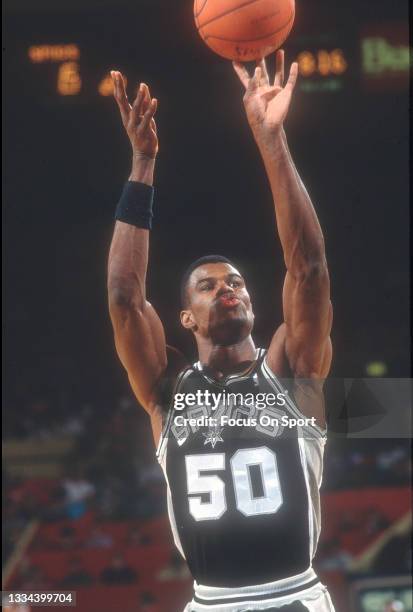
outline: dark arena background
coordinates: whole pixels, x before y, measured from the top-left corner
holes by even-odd
[[[152,232],[148,293],[167,329],[169,341],[193,360],[196,349],[179,325],[179,279],[185,266],[200,255],[217,252],[232,258],[245,272],[257,315],[255,336],[258,346],[267,346],[275,327],[281,322],[282,254],[274,229],[272,200],[264,169],[245,119],[241,87],[229,63],[210,52],[194,28],[191,0],[59,0],[8,0],[5,10],[5,328],[6,354],[3,423],[3,589],[18,591],[76,591],[78,612],[180,612],[191,595],[191,582],[187,568],[174,549],[166,513],[165,486],[155,455],[149,421],[132,396],[114,348],[106,295],[106,265],[116,203],[130,168],[130,151],[112,94],[109,69],[120,69],[127,77],[130,96],[144,80],[159,100],[157,118],[160,148],[156,172],[155,228]],[[335,313],[333,332],[334,354],[332,376],[338,379],[403,378],[410,377],[408,188],[409,156],[409,52],[408,3],[402,0],[349,0],[342,2],[297,0],[297,21],[285,45],[287,65],[298,58],[300,75],[285,129],[296,164],[315,204],[325,235]],[[407,428],[404,437],[332,435],[327,445],[322,493],[323,530],[314,567],[331,592],[337,612],[391,612],[412,610],[410,544],[410,442]],[[29,603],[4,606],[10,612],[38,610]]]

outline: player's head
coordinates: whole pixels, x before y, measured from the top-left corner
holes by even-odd
[[[181,322],[184,327],[191,330],[197,336],[211,339],[214,344],[226,346],[239,342],[248,336],[252,330],[254,318],[250,298],[242,275],[229,259],[220,255],[209,255],[196,260],[188,267],[183,276],[181,284],[181,299],[182,303]]]

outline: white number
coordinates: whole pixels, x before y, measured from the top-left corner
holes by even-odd
[[[237,509],[246,516],[275,513],[282,504],[282,497],[275,454],[266,447],[261,447],[256,449],[246,449],[238,450],[231,459],[231,469],[233,477],[236,499]],[[254,498],[253,495],[250,471],[250,466],[258,466],[260,470],[262,483],[265,494],[261,497]]]
[[[242,449],[237,451],[231,459],[230,463],[237,507],[240,512],[246,516],[276,513],[283,501],[278,472],[276,456],[267,446],[254,449]],[[201,475],[202,471],[225,470],[225,454],[190,455],[185,457],[188,489],[190,514],[198,521],[218,519],[226,512],[225,485],[221,478],[215,475]],[[260,497],[254,497],[252,487],[250,471],[251,466],[259,466],[264,494]],[[203,502],[200,494],[208,494],[210,500]]]
[[[226,509],[225,493],[224,492],[225,484],[218,476],[210,475],[200,475],[200,471],[221,470],[225,469],[225,454],[207,454],[205,455],[190,455],[185,457],[188,489],[188,494],[208,494],[210,498],[208,502],[203,502],[200,496],[189,498],[189,509],[192,516],[198,521],[204,520],[219,519],[224,513]]]

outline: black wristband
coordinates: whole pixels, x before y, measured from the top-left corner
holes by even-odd
[[[145,229],[151,229],[153,214],[152,209],[153,205],[154,187],[140,182],[128,181],[125,185],[120,199],[116,209],[115,219],[134,226]]]

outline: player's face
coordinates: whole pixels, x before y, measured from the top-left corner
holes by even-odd
[[[212,263],[203,265],[195,269],[190,277],[187,288],[188,308],[181,313],[181,320],[184,327],[211,339],[216,345],[230,345],[241,341],[251,333],[254,319],[250,298],[246,288],[244,279],[234,267],[226,263]]]

